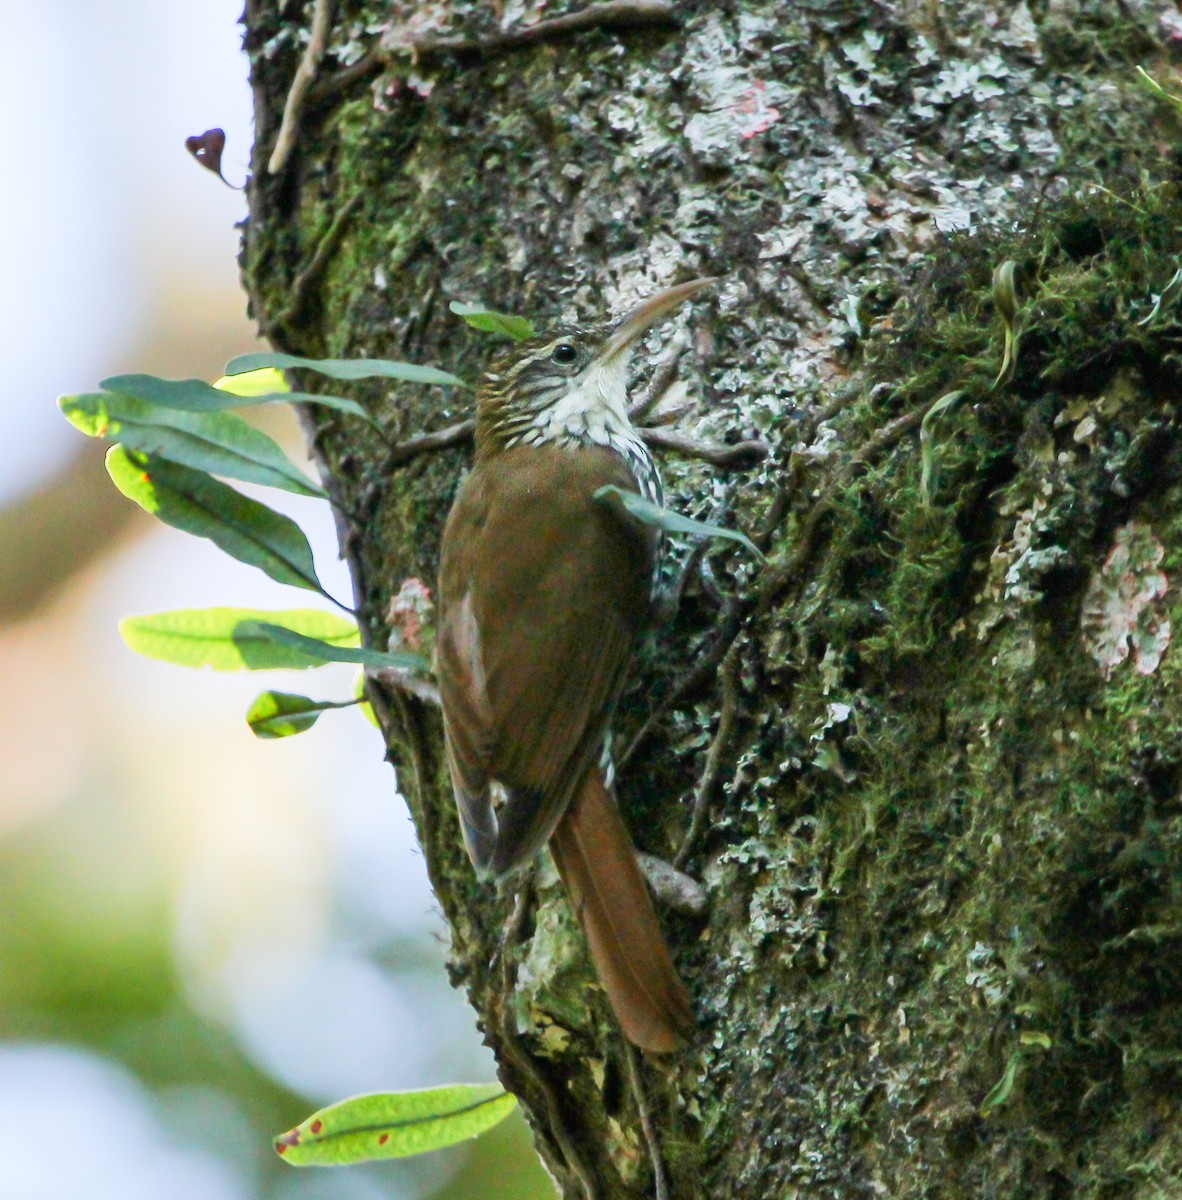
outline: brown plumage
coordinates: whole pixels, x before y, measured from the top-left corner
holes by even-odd
[[[592,497],[607,484],[660,497],[656,467],[627,419],[625,381],[629,347],[653,321],[704,283],[696,281],[653,297],[613,325],[582,329],[564,326],[521,344],[493,365],[478,396],[477,461],[461,488],[444,531],[440,579],[437,669],[444,714],[448,761],[467,848],[477,868],[499,877],[531,859],[547,841],[587,936],[594,963],[625,1036],[645,1050],[674,1052],[693,1037],[694,1021],[688,997],[677,975],[607,778],[609,724],[649,613],[658,545],[654,529],[627,520]]]

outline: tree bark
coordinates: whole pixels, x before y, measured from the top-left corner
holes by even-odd
[[[495,344],[463,328],[446,304],[477,300],[536,320],[602,316],[691,273],[721,277],[713,299],[695,304],[677,373],[689,394],[663,465],[672,507],[749,530],[768,554],[765,565],[720,542],[694,572],[675,619],[647,644],[617,721],[621,808],[642,849],[681,862],[707,889],[704,915],[663,914],[703,1027],[699,1046],[669,1061],[631,1062],[592,977],[575,923],[548,864],[503,893],[475,880],[460,845],[435,708],[403,690],[371,680],[371,690],[452,936],[452,979],[467,989],[507,1086],[518,1095],[564,1196],[871,1197],[1146,1197],[1171,1194],[1180,1172],[1179,1078],[1182,1073],[1182,695],[1168,631],[1182,546],[1178,318],[1169,284],[1182,243],[1175,152],[1180,117],[1137,80],[1135,63],[1162,77],[1181,24],[1171,8],[1136,1],[1046,0],[1036,3],[737,0],[729,4],[546,5],[584,18],[522,33],[532,5],[437,4],[339,3],[277,171],[268,170],[315,7],[247,0],[257,131],[242,263],[256,318],[278,348],[315,357],[403,357],[475,377]],[[309,436],[338,509],[366,638],[384,646],[388,600],[408,577],[434,583],[441,526],[467,458],[461,435],[413,458],[390,448],[465,419],[470,395],[412,386],[364,390],[385,436],[326,409],[309,419]],[[763,441],[771,452],[716,466],[697,447]],[[1013,279],[1019,339],[1004,366],[1002,344]]]

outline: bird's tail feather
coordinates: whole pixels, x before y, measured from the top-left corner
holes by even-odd
[[[640,1048],[653,1053],[672,1053],[693,1040],[696,1028],[689,997],[675,969],[632,844],[599,769],[594,767],[553,833],[549,847],[587,937],[594,965],[625,1036]]]

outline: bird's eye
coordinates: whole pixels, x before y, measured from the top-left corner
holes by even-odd
[[[569,343],[561,343],[553,349],[551,356],[553,361],[561,365],[569,365],[575,363],[578,357],[578,353],[575,347]]]

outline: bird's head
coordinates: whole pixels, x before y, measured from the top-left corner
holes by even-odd
[[[610,443],[611,437],[628,433],[627,374],[633,346],[653,324],[714,280],[698,279],[666,289],[642,301],[614,322],[590,325],[560,325],[518,343],[492,363],[483,378],[477,398],[477,451],[484,454],[513,445],[564,441]]]

